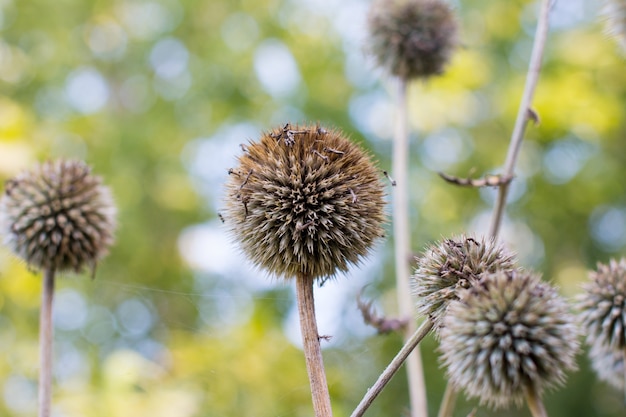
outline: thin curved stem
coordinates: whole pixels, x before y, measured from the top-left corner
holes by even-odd
[[[503,176],[507,178],[513,177],[515,167],[528,121],[532,101],[540,74],[544,48],[547,40],[549,28],[549,15],[551,4],[551,0],[542,0],[542,3],[535,35],[530,61],[523,93],[509,147],[504,169]],[[509,182],[499,186],[497,201],[494,210],[491,223],[490,235],[495,238],[498,234],[502,219],[506,201],[509,186]]]
[[[387,367],[381,374],[378,379],[367,392],[359,404],[351,415],[351,417],[361,417],[371,405],[372,403],[388,383],[413,351],[433,327],[433,323],[430,319],[426,319],[407,341],[402,348]]]
[[[316,321],[313,290],[314,280],[310,277],[305,275],[301,275],[296,278],[296,289],[298,309],[303,343],[303,347],[311,391],[314,411],[316,417],[332,417],[332,413],[330,397],[324,368],[319,335]]]
[[[54,294],[55,276],[55,270],[52,268],[47,268],[44,272],[40,316],[39,345],[39,359],[40,363],[39,382],[38,391],[39,389],[39,417],[49,417],[51,412],[52,365],[53,326],[52,325],[52,311]]]
[[[509,146],[503,174],[505,178],[513,177],[516,163],[518,158],[525,131],[529,118],[529,114],[540,73],[543,54],[549,31],[549,14],[552,0],[542,0],[533,46],[524,88]],[[490,236],[496,240],[499,233],[506,202],[510,182],[506,181],[498,187],[498,194],[491,221]],[[455,388],[448,383],[440,409],[439,417],[451,417],[457,395]]]

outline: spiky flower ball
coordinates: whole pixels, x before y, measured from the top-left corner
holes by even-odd
[[[618,262],[612,259],[608,265],[599,263],[596,271],[590,273],[590,282],[584,285],[585,292],[579,298],[578,307],[582,323],[589,345],[599,344],[615,350],[626,349],[626,259],[622,259]]]
[[[112,243],[116,211],[109,189],[101,184],[100,178],[91,174],[90,167],[83,162],[71,160],[58,160],[43,163],[31,171],[22,173],[6,182],[4,193],[0,199],[0,233],[4,238],[4,242],[31,267],[43,269],[53,269],[59,271],[71,269],[77,271],[86,265],[94,268],[97,261],[106,254],[108,248]]]
[[[566,371],[575,369],[575,358],[578,348],[578,335],[574,316],[569,313],[568,305],[551,286],[540,281],[539,276],[528,272],[516,271],[500,271],[493,274],[485,274],[478,284],[462,292],[460,299],[451,303],[440,331],[442,358],[451,382],[458,388],[464,388],[468,394],[492,406],[502,406],[513,402],[521,403],[527,389],[538,395],[546,388],[563,382]]]
[[[605,0],[604,15],[606,19],[606,29],[609,34],[615,38],[624,52],[626,53],[626,0]]]
[[[369,36],[369,49],[377,61],[379,65],[392,74],[405,79],[423,78],[442,73],[457,43],[457,25],[454,14],[448,5],[440,0],[376,0],[372,5],[368,16]]]
[[[617,350],[598,344],[594,344],[589,351],[589,357],[593,369],[599,378],[608,383],[617,389],[622,390],[625,388],[625,381],[626,375],[624,365],[626,357],[626,349]]]
[[[232,235],[252,262],[278,276],[292,278],[301,275],[316,278],[334,275],[337,270],[345,271],[367,254],[375,241],[383,235],[384,211],[384,188],[377,169],[367,154],[338,131],[324,129],[318,126],[292,126],[288,125],[263,134],[260,140],[249,143],[238,160],[238,166],[230,171],[223,215]]]
[[[460,290],[469,288],[477,282],[483,273],[491,273],[500,270],[512,270],[516,268],[516,257],[492,239],[484,239],[478,240],[472,237],[459,236],[441,241],[427,248],[422,256],[417,259],[417,268],[411,280],[412,290],[417,302],[417,312],[422,315],[430,317],[438,328],[450,302],[457,299]]]

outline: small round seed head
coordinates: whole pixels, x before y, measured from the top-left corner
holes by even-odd
[[[423,255],[417,259],[417,267],[411,281],[413,293],[417,301],[417,312],[421,315],[430,317],[438,328],[450,302],[457,299],[459,291],[470,287],[479,280],[481,274],[495,272],[499,270],[512,270],[516,268],[516,257],[492,239],[484,239],[478,240],[471,237],[459,236],[441,241],[427,248]]]
[[[626,373],[625,375],[624,363],[626,356],[626,349],[618,350],[596,343],[589,349],[589,357],[592,367],[599,379],[608,383],[618,390],[624,390]]]
[[[372,5],[368,16],[369,36],[369,49],[379,65],[394,75],[406,79],[423,78],[442,73],[457,43],[457,25],[454,14],[448,5],[440,0],[376,0]]]
[[[470,397],[479,397],[481,402],[495,407],[508,405],[512,401],[521,403],[527,390],[541,394],[544,389],[564,382],[565,371],[575,369],[575,356],[578,350],[578,334],[574,316],[569,313],[567,304],[550,285],[541,282],[538,275],[522,271],[501,271],[484,275],[478,283],[462,293],[460,299],[451,303],[440,333],[442,358],[451,382],[458,388],[464,388]]]
[[[590,282],[584,285],[584,293],[579,297],[577,305],[584,332],[587,336],[586,340],[589,345],[601,344],[614,350],[622,350],[626,348],[626,260],[622,258],[619,262],[612,259],[608,265],[599,263],[596,271],[590,272]]]
[[[6,182],[4,193],[0,199],[0,233],[4,238],[4,242],[32,268],[80,271],[85,264],[94,269],[98,260],[106,254],[108,248],[113,242],[116,210],[109,189],[102,185],[99,177],[91,175],[89,167],[81,161],[65,160],[44,162],[31,171],[22,173]]]
[[[626,0],[605,0],[604,15],[606,19],[606,30],[609,35],[614,37],[624,52],[626,53]]]
[[[264,133],[259,141],[249,143],[238,160],[238,167],[231,169],[226,188],[225,209],[223,215],[232,235],[252,262],[278,276],[289,278],[304,275],[314,278],[333,276],[338,270],[345,271],[367,254],[375,241],[383,235],[384,211],[384,188],[377,169],[367,154],[338,131],[324,129],[318,126],[286,126]]]

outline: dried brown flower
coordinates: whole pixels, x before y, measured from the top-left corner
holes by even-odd
[[[368,21],[370,35],[369,49],[380,65],[392,74],[406,79],[426,77],[442,73],[457,43],[457,25],[454,14],[448,5],[440,0],[376,0],[371,6]]]
[[[384,211],[384,186],[380,180],[378,171],[367,154],[337,130],[327,130],[317,126],[292,126],[288,124],[263,134],[260,140],[249,143],[244,152],[238,159],[238,166],[230,170],[223,215],[232,235],[252,262],[281,277],[290,278],[301,275],[317,278],[334,275],[338,270],[345,271],[367,254],[375,241],[383,235]]]

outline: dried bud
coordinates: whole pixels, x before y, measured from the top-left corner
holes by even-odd
[[[457,44],[457,25],[454,14],[448,5],[440,0],[376,0],[372,5],[368,20],[370,39],[369,49],[380,65],[392,74],[405,79],[427,77],[442,73],[450,58],[451,53]]]
[[[421,257],[417,258],[417,266],[415,274],[412,278],[412,287],[413,293],[417,300],[417,312],[422,315],[430,317],[438,328],[450,302],[457,299],[459,290],[471,287],[480,277],[484,273],[515,269],[516,260],[514,255],[510,253],[492,239],[479,241],[471,237],[460,236],[445,240],[429,247]]]
[[[622,49],[626,54],[626,0],[606,0],[604,10],[604,14],[606,18],[606,31],[617,40]]]
[[[611,260],[608,265],[598,264],[597,271],[589,273],[591,282],[584,285],[585,293],[579,297],[578,307],[584,331],[587,336],[587,344],[592,345],[600,344],[613,350],[626,349],[626,337],[625,333],[626,321],[626,258],[619,261]]]
[[[600,379],[608,383],[617,389],[622,390],[625,388],[625,379],[626,375],[624,365],[626,357],[626,349],[614,350],[609,347],[598,344],[594,344],[589,351],[589,357],[592,367]]]
[[[521,403],[527,390],[540,395],[544,389],[564,382],[565,371],[575,369],[575,356],[578,350],[578,334],[574,316],[569,313],[568,305],[551,286],[540,281],[539,275],[521,271],[502,271],[492,274],[485,274],[480,281],[469,289],[461,292],[460,299],[450,304],[440,333],[442,357],[452,384],[465,390],[471,397],[479,397],[481,402],[494,406],[504,406],[513,401]]]
[[[324,130],[317,126],[293,126],[287,125],[264,134],[259,141],[249,143],[245,152],[238,159],[239,165],[230,171],[223,214],[232,235],[240,244],[243,251],[254,263],[279,276],[290,278],[301,275],[317,278],[334,275],[337,270],[345,271],[350,264],[355,264],[368,253],[373,244],[383,233],[382,225],[384,221],[384,187],[379,178],[378,171],[366,153],[336,130]]]
[[[90,174],[90,169],[84,162],[59,160],[40,165],[30,172],[24,172],[6,182],[4,195],[0,199],[0,231],[6,244],[31,267],[44,269],[65,270],[70,269],[78,271],[86,264],[93,268],[98,260],[105,255],[108,247],[112,244],[116,210],[108,188],[102,185],[100,178]]]

